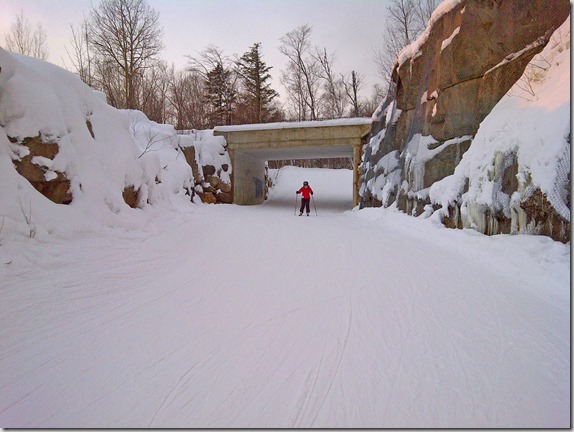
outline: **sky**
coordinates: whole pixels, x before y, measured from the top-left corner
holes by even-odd
[[[285,68],[286,58],[279,52],[280,38],[288,32],[307,23],[312,27],[312,43],[335,53],[334,72],[347,74],[354,70],[364,75],[363,97],[370,96],[373,85],[381,81],[373,57],[374,48],[381,44],[388,0],[174,0],[148,0],[149,4],[160,14],[160,22],[164,30],[164,59],[180,68],[184,68],[187,62],[186,55],[196,56],[210,44],[216,45],[229,55],[242,55],[256,42],[261,42],[263,55],[267,65],[272,66],[273,87],[282,94],[283,90],[279,80],[280,72]],[[41,23],[47,34],[47,42],[49,53],[48,61],[60,65],[71,64],[65,49],[70,49],[71,25],[77,26],[93,7],[99,4],[99,0],[0,0],[0,45],[4,44],[4,39],[16,17],[21,9],[32,25]]]

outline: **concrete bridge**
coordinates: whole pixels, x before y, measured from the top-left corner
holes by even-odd
[[[233,202],[240,205],[248,205],[261,204],[264,200],[265,162],[273,160],[334,158],[339,157],[352,157],[354,170],[353,181],[353,201],[356,206],[359,201],[359,174],[358,167],[361,161],[362,147],[366,142],[371,126],[371,118],[336,119],[335,120],[227,126],[219,126],[214,128],[214,135],[225,137],[232,167]]]

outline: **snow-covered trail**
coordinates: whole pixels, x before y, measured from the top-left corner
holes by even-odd
[[[374,209],[351,212],[351,172],[291,169],[281,171],[278,185],[267,203],[258,207],[196,206],[186,212],[166,212],[137,231],[114,228],[104,235],[24,247],[16,265],[3,263],[0,273],[0,427],[155,427],[236,428],[326,427],[383,428],[414,427],[570,427],[570,338],[569,247],[541,237],[511,236],[486,237],[473,232],[449,230],[387,210]],[[319,217],[294,217],[294,192],[306,178],[314,189]]]

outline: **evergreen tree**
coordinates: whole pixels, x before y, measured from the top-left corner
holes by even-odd
[[[241,103],[241,110],[238,110],[241,117],[241,121],[245,123],[263,123],[276,120],[277,115],[272,104],[273,99],[277,97],[278,93],[272,89],[270,84],[271,76],[269,72],[272,68],[263,61],[261,51],[261,43],[256,43],[237,61],[236,70],[242,84]]]
[[[232,124],[237,94],[235,87],[235,82],[232,70],[224,68],[223,64],[217,63],[213,69],[207,73],[206,82],[206,94],[205,99],[210,108],[210,121],[212,126]]]

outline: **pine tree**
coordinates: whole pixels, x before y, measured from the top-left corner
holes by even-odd
[[[263,123],[275,120],[276,115],[275,111],[271,103],[278,93],[272,89],[270,84],[271,76],[269,72],[272,68],[263,61],[261,51],[261,43],[255,43],[237,62],[236,69],[241,81],[242,86],[241,99],[241,121],[247,123]]]
[[[225,69],[221,63],[218,63],[212,70],[207,73],[206,92],[205,99],[210,108],[210,121],[212,126],[232,124],[237,94],[233,77],[233,70]]]

